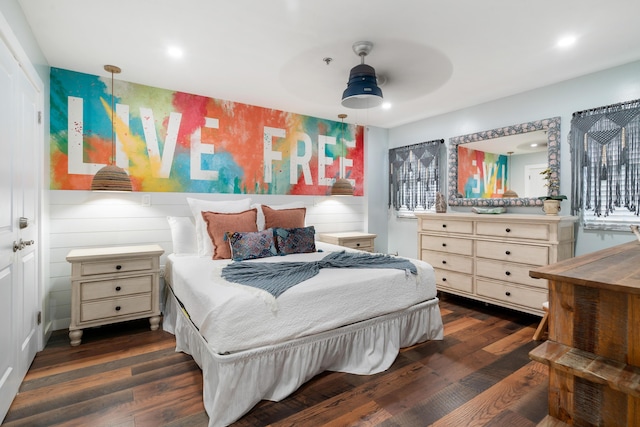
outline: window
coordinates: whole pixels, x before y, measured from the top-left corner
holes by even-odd
[[[399,216],[414,217],[413,213],[434,210],[436,201],[436,193],[440,191],[439,179],[440,157],[440,150],[444,140],[440,139],[392,149],[389,150],[389,206],[393,206]]]
[[[636,100],[574,113],[569,137],[572,159],[572,214],[580,214],[584,229],[624,230],[628,231],[631,224],[637,224],[640,211],[640,100]]]

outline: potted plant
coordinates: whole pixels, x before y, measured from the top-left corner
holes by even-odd
[[[544,196],[538,197],[538,199],[543,200],[543,211],[548,215],[557,215],[560,210],[560,202],[568,198],[564,195],[548,195]],[[548,167],[539,174],[543,175],[546,182],[545,187],[549,187],[550,192],[554,190],[558,190],[558,185],[557,180],[552,180],[552,170]]]

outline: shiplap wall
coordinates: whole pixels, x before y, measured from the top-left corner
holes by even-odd
[[[179,193],[96,193],[88,191],[73,191],[51,190],[49,201],[50,275],[47,289],[49,306],[45,314],[48,330],[65,329],[69,327],[71,295],[70,266],[65,257],[71,249],[94,247],[135,245],[156,243],[163,247],[165,252],[160,261],[164,265],[166,257],[172,250],[171,236],[166,216],[192,216],[185,197],[212,200],[235,200],[250,197],[254,203],[277,205],[297,201],[302,201],[307,209],[306,224],[315,226],[316,233],[338,231],[365,231],[366,197],[279,196],[251,195],[240,194],[234,195]],[[143,196],[149,196],[150,206],[143,206]]]

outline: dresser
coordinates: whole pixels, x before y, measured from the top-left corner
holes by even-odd
[[[70,251],[66,258],[71,264],[71,280],[72,284],[71,303],[71,322],[69,328],[69,335],[71,346],[80,345],[84,327],[85,328],[148,317],[152,331],[158,329],[160,320],[159,295],[160,255],[165,251],[158,245],[78,249]]]
[[[357,249],[369,252],[374,252],[374,241],[377,235],[375,234],[360,232],[351,231],[347,232],[323,233],[318,234],[317,239],[322,242],[343,246],[354,249]]]
[[[538,426],[640,426],[640,242],[635,241],[591,253],[530,271],[532,276],[548,280],[550,284],[549,315],[549,339],[530,353],[530,357],[549,366],[549,414]]]
[[[543,316],[542,303],[548,300],[548,280],[529,277],[529,271],[534,268],[572,257],[574,252],[574,225],[577,218],[566,216],[503,214],[450,213],[432,213],[416,214],[418,221],[418,238],[419,258],[431,264],[435,270],[438,290],[537,315]]]

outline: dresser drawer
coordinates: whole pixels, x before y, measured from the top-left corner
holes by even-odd
[[[448,232],[452,233],[456,233],[473,234],[473,223],[470,221],[462,221],[440,220],[434,220],[432,221],[421,221],[421,230],[426,231]]]
[[[459,255],[450,254],[423,250],[421,259],[432,265],[435,268],[439,268],[467,274],[473,274],[473,260],[472,258]]]
[[[473,292],[473,276],[459,273],[442,269],[435,268],[436,284],[438,288],[449,289],[471,293]]]
[[[547,241],[550,236],[549,224],[537,224],[498,222],[478,222],[476,225],[476,234],[479,235],[495,237],[505,237],[541,240]]]
[[[509,303],[526,307],[539,311],[543,303],[549,300],[547,290],[527,288],[515,285],[512,285],[500,282],[484,280],[478,278],[476,281],[476,292],[478,295]]]
[[[154,275],[145,275],[141,276],[122,278],[115,278],[111,280],[84,282],[80,282],[80,293],[81,301],[85,301],[104,298],[108,298],[148,292],[152,291]]]
[[[531,286],[547,290],[547,279],[535,279],[529,276],[529,272],[533,266],[529,265],[512,263],[479,258],[476,261],[476,269],[475,267],[476,276],[478,276]]]
[[[476,243],[476,253],[478,258],[482,258],[521,263],[538,266],[548,264],[549,260],[549,248],[545,246],[526,245],[516,242],[495,242],[478,240]]]
[[[107,261],[91,262],[81,262],[81,275],[86,276],[111,273],[117,273],[130,272],[144,270],[152,270],[154,265],[152,258],[139,258],[135,259],[124,259]]]
[[[108,318],[112,318],[139,313],[148,312],[152,312],[152,294],[142,294],[144,295],[133,296],[122,298],[115,298],[82,303],[80,313],[80,321],[85,322]]]
[[[473,256],[473,241],[469,239],[460,239],[452,237],[448,237],[439,235],[421,235],[421,247],[424,249],[442,252]]]

